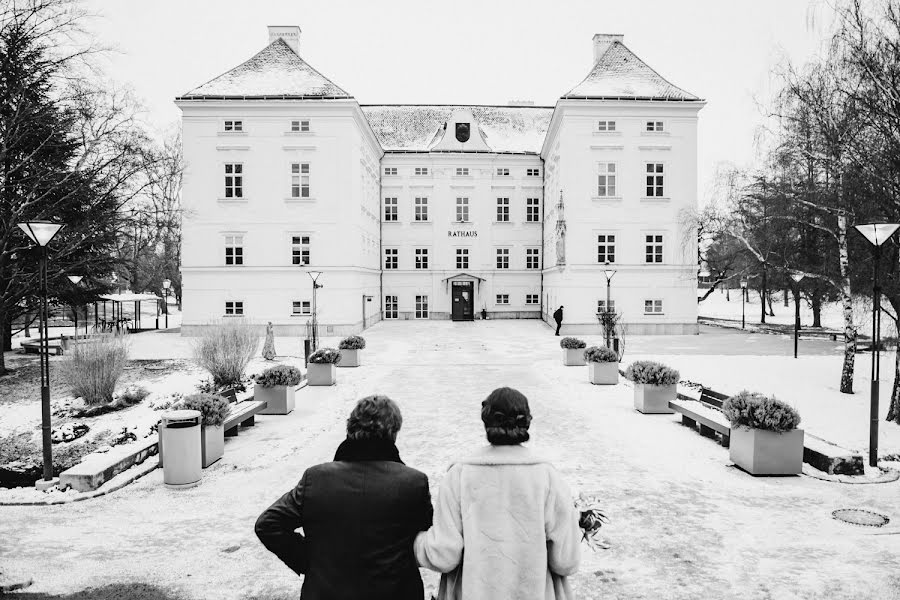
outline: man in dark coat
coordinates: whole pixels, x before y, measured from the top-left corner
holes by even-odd
[[[561,305],[553,314],[554,319],[557,325],[555,335],[558,336],[560,335],[560,330],[563,320],[563,306]]]
[[[310,467],[295,488],[280,498],[257,519],[255,530],[261,542],[297,574],[305,574],[301,596],[305,600],[423,600],[424,590],[413,548],[417,532],[429,530],[433,512],[426,475],[403,464],[394,442],[403,420],[397,405],[386,396],[370,396],[359,401],[347,421],[347,439],[339,446],[333,462]],[[302,526],[303,534],[294,532]]]

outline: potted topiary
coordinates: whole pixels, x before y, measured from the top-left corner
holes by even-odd
[[[310,355],[307,374],[308,385],[313,386],[329,386],[336,384],[336,370],[335,366],[341,361],[341,351],[331,348],[320,348]]]
[[[564,349],[563,356],[565,366],[581,366],[586,365],[583,350],[586,346],[585,342],[577,338],[569,337],[563,337],[560,342],[560,347]]]
[[[610,349],[604,346],[592,346],[583,351],[583,356],[589,367],[589,380],[592,384],[607,385],[613,385],[617,384],[619,375],[618,366],[619,366],[617,353]]]
[[[669,407],[669,401],[676,399],[676,386],[680,378],[678,371],[655,361],[636,361],[628,367],[625,376],[634,383],[634,407],[643,414],[670,414],[674,412]]]
[[[361,363],[361,350],[366,347],[366,342],[364,338],[360,336],[352,335],[340,341],[339,346],[341,357],[337,365],[341,367],[358,367]]]
[[[224,453],[224,423],[230,411],[230,405],[224,397],[205,393],[199,393],[185,396],[180,403],[179,408],[201,411],[201,445],[202,467],[206,468],[221,458]]]
[[[266,408],[262,410],[259,414],[274,414],[285,415],[293,411],[295,406],[295,388],[303,379],[302,371],[290,365],[277,365],[267,369],[255,377],[254,400],[263,400],[267,402]]]
[[[731,424],[730,447],[730,459],[738,466],[753,475],[797,475],[801,473],[804,453],[804,433],[798,426],[801,420],[799,413],[791,406],[775,398],[756,393],[743,391],[723,402],[722,411]]]

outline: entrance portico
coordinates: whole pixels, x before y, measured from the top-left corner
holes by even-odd
[[[470,321],[474,320],[474,315],[475,297],[476,291],[480,291],[481,282],[486,281],[483,278],[465,273],[461,273],[444,279],[445,287],[447,287],[451,297],[451,320],[456,321]]]

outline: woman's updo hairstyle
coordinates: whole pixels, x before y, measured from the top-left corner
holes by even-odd
[[[495,389],[482,403],[481,417],[484,424],[488,441],[493,445],[514,445],[529,441],[528,429],[532,419],[527,399],[521,392],[509,387]]]

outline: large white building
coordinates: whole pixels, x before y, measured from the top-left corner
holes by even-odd
[[[279,334],[303,334],[312,310],[313,288],[306,271],[321,271],[316,308],[322,336],[355,333],[381,319],[550,318],[557,306],[565,305],[564,333],[599,332],[598,311],[605,309],[608,267],[616,271],[609,288],[613,307],[633,334],[696,333],[696,237],[680,216],[697,202],[697,119],[704,102],[661,77],[625,46],[621,35],[595,35],[591,73],[553,106],[364,105],[303,61],[299,51],[299,27],[269,27],[269,45],[246,62],[176,99],[183,113],[184,154],[187,164],[183,192],[183,332],[226,317],[243,316],[257,323],[273,322]]]

